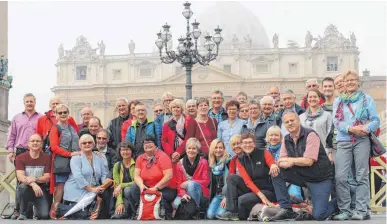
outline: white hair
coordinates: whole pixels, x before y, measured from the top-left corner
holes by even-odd
[[[274,106],[275,102],[273,98],[274,97],[268,96],[263,96],[260,101],[261,107],[264,103],[265,102],[269,101],[273,103]]]
[[[317,83],[315,84],[319,85],[318,80],[314,78],[312,79],[308,79],[305,84],[306,86],[310,83]]]
[[[127,99],[123,97],[119,97],[116,101],[116,107],[120,101],[124,101],[126,105],[127,104],[129,103],[128,99]]]
[[[194,99],[189,99],[188,101],[187,99],[186,106],[186,108],[189,104],[193,104],[196,105],[197,103],[198,102]]]
[[[162,100],[164,100],[168,97],[174,98],[173,94],[170,92],[164,92],[162,96]]]

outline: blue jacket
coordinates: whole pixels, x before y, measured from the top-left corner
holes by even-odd
[[[171,117],[171,115],[167,115],[166,113],[158,115],[154,122],[155,128],[156,140],[160,146],[159,145],[159,149],[163,150],[162,147],[161,143],[162,131],[164,123],[164,117],[167,116]]]
[[[344,120],[339,121],[336,115],[336,113],[340,102],[340,98],[336,98],[333,105],[333,119],[335,127],[338,131],[336,138],[337,142],[342,141],[351,141],[351,136],[348,132],[348,129],[354,125],[355,121],[355,115],[354,117],[346,104],[343,105]],[[375,132],[379,128],[380,124],[380,119],[376,109],[376,105],[372,97],[365,93],[365,98],[366,102],[365,107],[366,108],[361,118],[361,123],[366,123],[366,121],[371,121],[364,128],[369,132]],[[356,102],[351,104],[352,109],[355,113],[363,107],[363,99],[360,99]]]
[[[146,125],[145,134],[148,135],[152,135],[156,137],[156,144],[159,149],[161,146],[159,138],[157,138],[157,134],[155,126],[155,123],[147,118]],[[133,145],[135,145],[136,139],[136,126],[138,121],[136,120],[134,120],[129,128],[128,128],[125,139],[126,140],[130,141]]]

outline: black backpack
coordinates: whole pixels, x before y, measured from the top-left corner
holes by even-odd
[[[181,204],[178,207],[176,211],[175,219],[180,220],[195,220],[199,219],[199,210],[196,205],[196,202],[191,198],[192,199],[188,201],[184,200],[181,200]]]

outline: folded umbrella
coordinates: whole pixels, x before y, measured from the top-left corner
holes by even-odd
[[[64,219],[64,217],[66,217],[75,213],[79,211],[84,209],[94,201],[96,196],[96,193],[92,192],[89,192],[85,194],[77,204],[76,204],[60,219]]]

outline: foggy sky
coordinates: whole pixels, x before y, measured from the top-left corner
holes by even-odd
[[[157,33],[165,22],[171,25],[174,40],[184,33],[185,18],[181,15],[183,1],[155,2],[92,2],[8,2],[9,19],[8,42],[9,74],[14,76],[13,87],[10,91],[9,108],[9,119],[24,109],[22,98],[25,93],[32,92],[37,98],[37,111],[42,112],[48,110],[48,100],[53,94],[50,89],[56,84],[56,69],[55,64],[58,57],[58,47],[63,42],[65,50],[69,50],[75,45],[77,36],[84,35],[91,44],[93,48],[97,48],[97,42],[103,40],[106,46],[105,55],[128,54],[128,43],[132,38],[136,44],[136,53],[142,53],[151,52],[155,47],[154,43]],[[280,47],[285,47],[288,40],[295,40],[303,47],[306,31],[310,30],[314,37],[323,36],[325,28],[330,24],[334,24],[345,37],[349,37],[350,30],[355,33],[360,53],[359,71],[366,69],[371,70],[371,75],[386,75],[386,8],[384,2],[327,2],[240,2],[256,15],[266,30],[271,44],[271,40],[274,33],[279,33]],[[214,2],[193,2],[191,7],[194,12],[194,18],[209,7],[214,5]],[[198,21],[203,24],[207,21]]]

